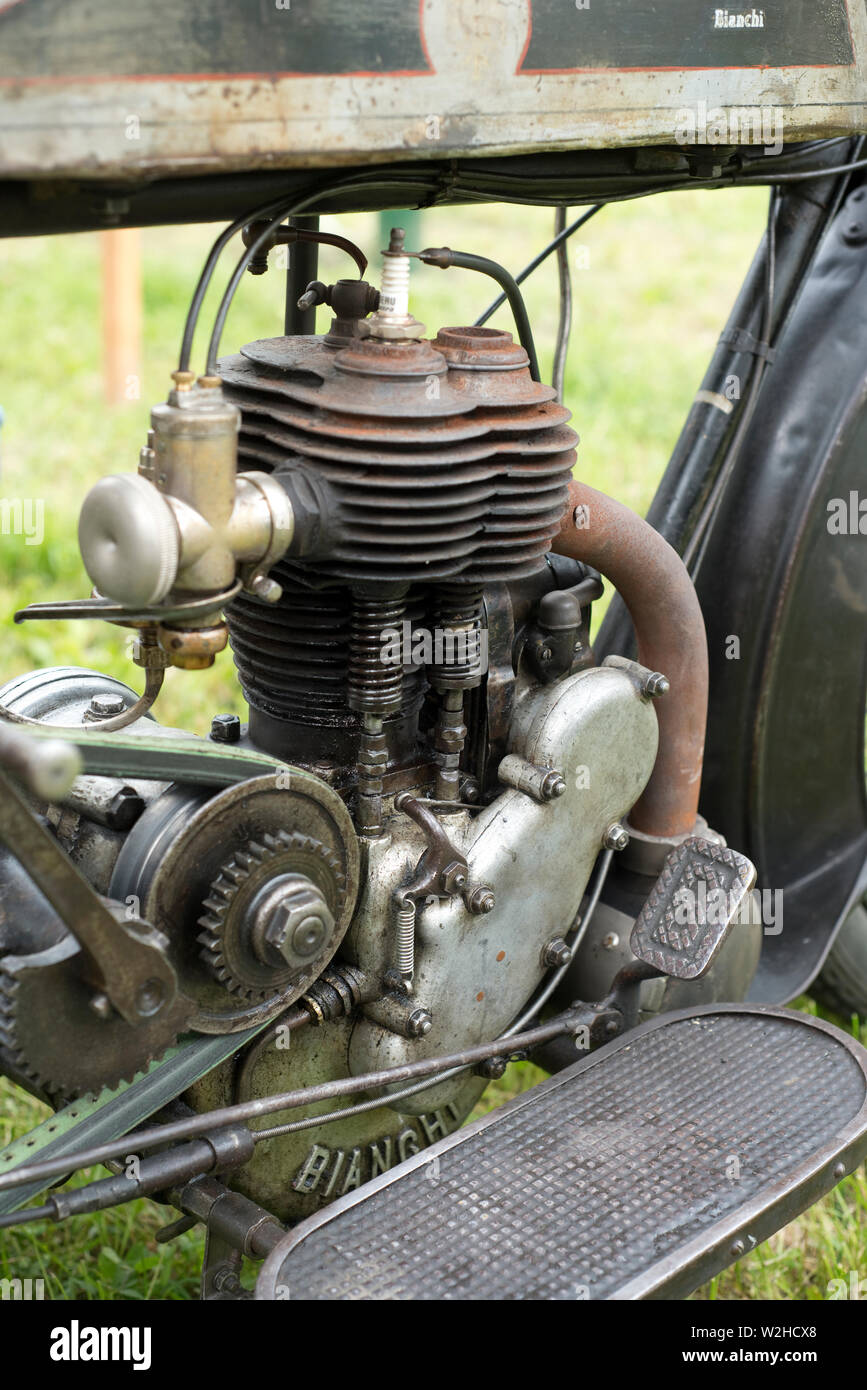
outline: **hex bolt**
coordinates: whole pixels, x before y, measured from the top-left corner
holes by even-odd
[[[469,907],[471,912],[477,915],[490,913],[494,908],[496,901],[493,890],[483,885],[473,890],[469,899]]]
[[[233,1295],[240,1293],[243,1289],[237,1274],[233,1271],[228,1269],[222,1269],[217,1271],[213,1278],[213,1287],[218,1292],[223,1292]]]
[[[464,888],[467,881],[467,874],[464,865],[454,860],[442,871],[441,878],[442,891],[447,895],[452,896]]]
[[[480,796],[480,788],[476,779],[471,777],[466,777],[461,785],[460,792],[460,796],[462,801],[472,804],[478,803]]]
[[[90,700],[89,712],[94,719],[108,719],[124,713],[126,705],[122,696],[118,694],[94,694]]]
[[[567,784],[561,772],[554,768],[536,765],[515,754],[507,754],[500,763],[498,769],[498,778],[503,783],[529,795],[538,802],[545,803],[558,798],[564,794],[567,789]]]
[[[543,779],[541,785],[540,790],[543,797],[546,801],[557,799],[565,793],[566,789],[566,782],[560,773],[552,769]]]
[[[334,918],[326,900],[316,885],[304,876],[298,875],[262,890],[263,901],[251,905],[250,930],[253,949],[263,962],[273,965],[282,962],[291,967],[303,966],[321,951],[334,927]]]
[[[326,934],[326,925],[321,917],[311,914],[300,922],[295,928],[292,934],[291,941],[293,953],[303,957],[314,956],[324,942]]]
[[[603,847],[608,850],[621,851],[628,846],[630,838],[625,828],[618,822],[614,822],[607,828],[602,841]]]
[[[412,1038],[424,1038],[430,1031],[434,1022],[430,1013],[424,1008],[414,1010],[409,1016],[406,1026],[408,1036]]]
[[[508,1063],[506,1057],[491,1057],[482,1061],[475,1069],[475,1074],[488,1080],[498,1080],[503,1076],[507,1068]]]
[[[542,953],[543,965],[554,967],[564,967],[570,963],[572,956],[572,952],[566,941],[561,938],[555,938],[547,943]]]
[[[210,740],[220,743],[233,744],[240,740],[241,732],[241,722],[238,715],[227,713],[222,713],[214,716],[211,723]]]
[[[661,672],[651,672],[644,681],[643,692],[646,696],[654,698],[666,695],[670,689],[670,683],[667,677]]]

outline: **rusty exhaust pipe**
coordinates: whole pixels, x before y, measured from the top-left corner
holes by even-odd
[[[698,598],[685,566],[675,551],[651,526],[630,509],[585,484],[573,480],[569,487],[569,503],[562,527],[552,550],[590,565],[611,581],[625,602],[636,630],[639,663],[667,675],[671,691],[656,704],[660,738],[658,755],[649,783],[630,815],[630,823],[641,833],[668,838],[691,834],[696,824],[703,759],[708,697],[708,662],[705,626]]]

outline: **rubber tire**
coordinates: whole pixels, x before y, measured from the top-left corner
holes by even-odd
[[[848,916],[841,927],[822,969],[810,992],[820,1004],[847,1019],[854,1015],[867,1022],[867,903],[861,902]]]

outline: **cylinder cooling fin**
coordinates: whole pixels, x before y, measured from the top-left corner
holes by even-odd
[[[433,342],[359,339],[336,351],[319,339],[276,338],[253,343],[219,365],[227,397],[242,409],[239,467],[278,472],[288,462],[301,463],[330,487],[336,510],[327,555],[305,557],[305,573],[314,581],[433,582],[458,579],[471,584],[519,578],[536,570],[561,522],[577,438],[551,388],[531,380],[526,352],[506,332],[480,328],[443,328]]]

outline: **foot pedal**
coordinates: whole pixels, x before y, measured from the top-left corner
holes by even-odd
[[[854,1039],[825,1022],[787,1010],[731,1005],[710,1005],[655,1019],[549,1079],[480,1121],[446,1138],[304,1221],[279,1242],[263,1264],[255,1291],[257,1299],[328,1300],[540,1300],[682,1298],[825,1194],[867,1155],[867,1052]]]
[[[709,969],[756,878],[756,867],[743,855],[704,838],[690,837],[668,854],[656,883],[635,922],[629,944],[636,957],[665,975],[686,980],[696,979]]]

